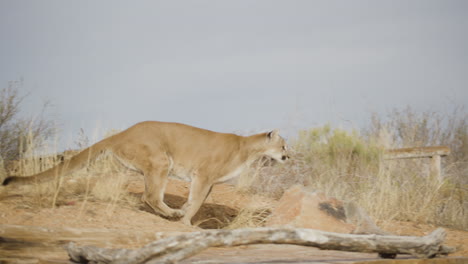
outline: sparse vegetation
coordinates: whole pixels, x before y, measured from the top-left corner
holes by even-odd
[[[460,108],[451,115],[445,116],[434,113],[426,113],[418,114],[409,108],[402,111],[394,110],[385,121],[374,115],[369,129],[362,132],[354,131],[346,131],[328,126],[302,131],[292,143],[294,153],[290,162],[280,166],[265,168],[252,174],[254,179],[248,179],[251,184],[247,189],[256,193],[261,193],[279,198],[286,189],[295,184],[303,184],[341,199],[354,201],[366,209],[376,220],[400,220],[434,224],[464,229],[468,229],[468,203],[467,199],[468,191],[467,179],[468,171],[467,153],[468,141],[467,115]],[[443,161],[444,181],[428,177],[429,161],[424,159],[383,161],[383,149],[406,147],[433,146],[431,145],[446,145],[452,149],[452,154]]]
[[[311,186],[328,194],[341,197],[340,194],[363,188],[363,181],[379,172],[379,166],[383,149],[374,144],[370,144],[360,137],[357,131],[350,132],[340,129],[333,129],[328,125],[323,127],[300,131],[298,137],[290,143],[293,151],[291,161],[282,165],[269,167],[258,170],[254,175],[254,180],[250,179],[251,183],[250,190],[257,193],[263,193],[278,198],[282,195],[283,191],[296,184]],[[338,187],[338,183],[347,183]]]
[[[0,90],[0,149],[1,157],[5,163],[20,159],[25,157],[25,152],[32,148],[31,143],[36,146],[41,145],[48,139],[54,135],[55,127],[52,121],[44,116],[44,114],[48,107],[47,102],[38,116],[34,116],[27,118],[23,118],[19,115],[21,108],[21,104],[25,96],[20,95],[19,89],[21,86],[21,81],[13,81],[8,83],[7,88]]]
[[[77,171],[66,177],[61,177],[58,181],[48,182],[32,185],[22,186],[20,192],[29,194],[24,197],[25,206],[30,207],[53,207],[80,201],[88,202],[89,201],[98,201],[108,203],[108,209],[114,209],[116,205],[136,207],[139,201],[136,197],[131,196],[126,190],[128,177],[130,173],[109,155],[104,154],[94,162],[90,162],[85,169]],[[10,167],[10,174],[19,175],[32,175],[52,167],[62,161],[62,158],[70,158],[70,156],[65,154],[48,155],[48,156],[41,155],[44,151],[44,145],[36,146],[33,138],[28,138],[30,147],[22,154],[28,158],[19,160],[14,167]],[[82,148],[86,147],[90,141],[82,132],[76,145]],[[45,153],[57,153],[52,149],[48,149]],[[112,131],[105,136],[111,136],[116,131]],[[75,154],[79,151],[67,151]]]
[[[370,127],[363,131],[348,131],[328,125],[299,132],[296,138],[289,142],[292,148],[292,160],[282,165],[263,167],[262,162],[252,169],[250,175],[244,175],[238,182],[242,190],[279,198],[286,189],[295,184],[302,184],[344,200],[354,201],[361,206],[376,220],[401,220],[467,229],[468,205],[467,197],[468,191],[467,179],[468,171],[468,139],[467,116],[460,108],[448,117],[432,113],[417,114],[410,109],[394,111],[385,120],[373,115]],[[23,198],[26,202],[24,206],[35,207],[51,207],[77,201],[84,201],[83,206],[89,201],[98,201],[108,203],[110,209],[124,205],[136,208],[140,201],[128,193],[126,186],[129,173],[108,156],[103,156],[100,160],[66,178],[66,184],[49,183],[29,187],[28,195]],[[426,146],[447,144],[452,150],[452,154],[443,161],[444,177],[442,181],[428,176],[429,162],[423,159],[383,161],[383,150],[391,148]],[[23,152],[24,156],[30,158],[21,160],[18,174],[32,174],[54,165],[59,161],[55,156],[43,157],[36,151],[35,138],[30,135],[28,152]],[[238,217],[228,228],[255,226],[261,225],[267,213],[261,210],[246,209],[240,212]],[[81,148],[89,145],[89,140],[82,136],[78,144]]]

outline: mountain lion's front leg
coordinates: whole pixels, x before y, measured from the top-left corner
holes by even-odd
[[[197,213],[203,203],[206,199],[210,192],[212,188],[212,184],[202,180],[196,178],[192,180],[188,200],[181,210],[185,210],[185,214],[181,221],[187,225],[191,225],[191,220],[193,216]]]

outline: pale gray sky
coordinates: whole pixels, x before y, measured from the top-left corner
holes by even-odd
[[[0,88],[7,87],[8,81],[24,79],[22,90],[30,93],[25,102],[24,114],[36,114],[44,100],[50,100],[54,105],[50,112],[57,118],[62,128],[62,145],[82,128],[90,135],[97,126],[121,129],[143,120],[175,121],[223,132],[244,132],[278,128],[294,133],[295,129],[332,123],[338,126],[359,127],[367,123],[371,112],[385,113],[392,109],[411,105],[417,110],[449,111],[452,105],[466,105],[468,98],[468,1],[439,0],[344,1],[297,1],[293,0],[275,1],[244,0],[226,1],[66,1],[0,0]]]

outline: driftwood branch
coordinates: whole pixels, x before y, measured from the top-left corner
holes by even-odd
[[[399,254],[408,254],[420,258],[433,257],[440,254],[448,254],[454,252],[454,249],[442,245],[446,235],[446,231],[440,228],[428,235],[423,237],[406,236],[362,235],[343,234],[307,229],[277,228],[249,228],[233,230],[214,230],[197,232],[180,235],[152,242],[142,248],[134,250],[126,249],[107,249],[90,246],[80,247],[73,243],[69,244],[67,250],[72,261],[90,263],[173,263],[194,255],[210,247],[225,247],[252,244],[290,244],[315,247],[327,250],[337,250],[357,252],[379,253],[383,256],[389,256]]]
[[[131,244],[143,245],[155,240],[174,236],[184,234],[184,232],[160,232],[154,233],[134,230],[116,229],[94,228],[48,227],[33,226],[13,225],[0,224],[0,239],[5,238],[11,240],[16,240],[37,243],[54,243],[68,241],[76,241],[82,243],[96,245],[104,245],[112,247],[119,247]]]

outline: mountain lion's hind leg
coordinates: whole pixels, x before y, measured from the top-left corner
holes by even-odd
[[[169,159],[166,155],[161,157],[153,157],[149,159],[145,170],[143,170],[144,177],[145,181],[145,191],[142,197],[142,201],[149,205],[154,211],[164,216],[169,217],[180,217],[184,214],[182,210],[173,209],[166,205],[163,200],[166,186],[168,178],[168,174],[170,169],[170,164]]]

